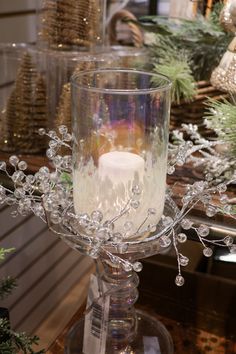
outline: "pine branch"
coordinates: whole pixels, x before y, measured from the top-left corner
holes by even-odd
[[[199,14],[195,20],[179,20],[170,19],[157,16],[147,16],[139,18],[139,24],[145,31],[154,33],[155,42],[151,49],[153,54],[155,54],[157,60],[164,52],[170,56],[178,56],[179,51],[183,51],[187,54],[191,61],[191,67],[195,80],[209,79],[212,71],[218,65],[221,58],[227,49],[228,46],[233,37],[233,34],[226,33],[220,25],[218,17],[218,12],[213,11],[209,20],[205,19],[206,18]]]
[[[27,336],[24,332],[22,333],[17,333],[11,330],[10,327],[9,321],[5,319],[0,319],[0,353],[3,354],[19,354],[20,351],[25,354],[42,354],[46,351],[42,350],[36,352],[31,348],[35,345],[38,345],[38,340],[40,339],[36,336],[31,336],[33,337]]]
[[[158,63],[154,65],[154,72],[162,74],[168,77],[172,82],[171,94],[171,98],[172,102],[179,103],[181,99],[192,100],[196,93],[196,88],[194,79],[186,56],[179,53],[179,58],[175,58],[174,55],[170,57],[166,57],[162,59]],[[155,77],[154,75],[153,80],[155,84]]]
[[[2,300],[9,295],[10,295],[13,289],[16,288],[17,284],[16,280],[13,278],[9,276],[1,280],[0,281],[0,299]]]
[[[208,109],[205,115],[206,123],[208,127],[215,130],[221,140],[223,140],[229,147],[229,153],[236,157],[236,107],[235,102],[231,104],[228,100],[223,100],[223,102],[214,100],[210,98],[207,103]]]

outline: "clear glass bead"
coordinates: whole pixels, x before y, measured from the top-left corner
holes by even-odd
[[[30,184],[33,184],[35,182],[35,178],[34,175],[27,175],[26,178],[26,182]]]
[[[43,128],[41,128],[37,131],[40,133],[38,134],[42,136],[46,134],[46,130]]]
[[[15,171],[12,175],[11,177],[13,182],[16,183],[22,181],[24,179],[25,175],[22,171]]]
[[[131,200],[130,204],[132,208],[137,209],[138,209],[139,205],[140,207],[140,202],[136,200]]]
[[[126,232],[131,230],[132,229],[134,225],[133,222],[129,221],[127,221],[126,223],[125,221],[124,228],[124,229]]]
[[[206,209],[206,214],[208,217],[212,217],[216,215],[217,211],[217,208],[216,208],[212,206],[208,206]]]
[[[177,235],[177,239],[179,243],[185,243],[187,241],[187,237],[186,234],[182,233],[180,233]]]
[[[180,254],[179,262],[180,260],[180,265],[183,266],[187,266],[189,262],[189,258],[185,256],[181,255]]]
[[[197,232],[201,237],[205,237],[209,235],[210,230],[208,226],[202,224],[202,226],[201,224],[197,230]]]
[[[20,161],[18,164],[18,166],[19,170],[23,170],[22,171],[26,170],[28,166],[26,162],[24,161]]]
[[[25,195],[25,190],[24,192],[23,188],[16,188],[14,192],[14,196],[19,199],[24,197]]]
[[[182,277],[184,276],[178,275],[177,275],[175,279],[175,284],[178,286],[183,286],[185,282],[184,278]]]
[[[44,215],[44,209],[42,205],[38,203],[35,205],[34,206],[33,210],[35,215],[39,217]]]
[[[223,193],[227,191],[227,187],[226,184],[222,183],[217,186],[217,190],[221,193]]]
[[[133,270],[136,272],[141,272],[143,268],[143,266],[141,262],[135,262],[133,265]]]
[[[175,167],[173,166],[169,166],[167,170],[167,173],[170,175],[174,173],[175,171]]]
[[[6,169],[6,162],[4,161],[0,161],[0,170],[5,171]]]
[[[17,156],[14,155],[10,156],[9,161],[9,162],[11,165],[16,167],[19,161],[19,158]]]
[[[161,238],[160,236],[159,242],[160,246],[164,248],[169,247],[171,245],[171,241],[170,237],[166,236],[162,236]]]
[[[132,271],[133,267],[132,266],[129,262],[124,262],[122,265],[123,269],[127,272],[128,272]]]
[[[233,243],[233,238],[229,236],[226,236],[223,241],[224,241],[224,242],[227,246],[231,246]]]
[[[68,128],[64,125],[60,125],[62,126],[59,126],[58,130],[60,134],[65,135],[63,134],[67,134],[68,130]]]
[[[141,189],[139,185],[134,185],[132,188],[132,190],[133,194],[138,195],[142,194],[141,193]]]
[[[112,242],[117,243],[119,243],[123,241],[123,235],[121,233],[117,232],[113,234],[112,238]]]
[[[230,248],[230,253],[232,254],[236,254],[236,245],[232,245]]]
[[[149,208],[148,211],[148,215],[156,215],[157,212],[155,208]]]
[[[98,222],[101,222],[103,218],[103,215],[101,211],[96,210],[92,212],[91,215],[91,219]]]
[[[191,221],[188,219],[184,219],[181,221],[181,225],[184,230],[188,230],[191,229],[192,225],[193,225],[192,221]]]
[[[167,216],[163,218],[163,224],[165,227],[169,226],[173,223],[173,219],[171,217]]]
[[[50,215],[50,221],[54,224],[60,224],[62,219],[61,218],[61,217],[60,213],[56,212],[52,212]]]
[[[207,247],[203,249],[203,253],[205,257],[211,257],[213,253],[212,249],[209,247]]]

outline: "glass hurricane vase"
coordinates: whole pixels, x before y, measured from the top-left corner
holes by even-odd
[[[78,237],[66,240],[72,247],[89,255],[103,266],[99,277],[102,284],[106,284],[106,292],[100,295],[105,302],[108,295],[110,302],[106,330],[106,344],[103,353],[133,353],[137,354],[148,353],[147,348],[152,348],[154,353],[168,354],[173,352],[171,338],[162,324],[146,314],[135,311],[133,306],[138,297],[138,277],[136,272],[141,270],[142,266],[138,260],[160,252],[164,242],[167,248],[170,244],[169,239],[163,239],[165,228],[162,219],[164,209],[169,208],[168,214],[173,212],[170,205],[165,201],[169,113],[170,109],[170,82],[166,77],[142,71],[121,69],[101,69],[75,74],[72,79],[73,159],[73,203],[78,225]],[[90,353],[83,350],[82,320],[69,333],[66,344],[66,353]],[[86,337],[93,334],[85,333]]]

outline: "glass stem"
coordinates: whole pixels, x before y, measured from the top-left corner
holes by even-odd
[[[137,275],[134,271],[127,272],[119,265],[115,265],[107,260],[102,260],[104,271],[102,275],[102,280],[106,282],[110,291],[110,307],[109,312],[108,335],[108,346],[118,350],[129,344],[135,336],[137,324],[137,320],[134,305],[138,298],[138,292],[137,287],[139,283],[139,279]]]

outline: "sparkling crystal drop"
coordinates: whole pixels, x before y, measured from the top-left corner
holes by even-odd
[[[187,266],[189,262],[189,258],[182,255],[181,254],[179,261],[180,261],[180,265],[183,266]]]
[[[6,170],[6,162],[4,161],[0,161],[0,170],[4,170],[2,171]]]
[[[27,167],[28,167],[26,162],[25,161],[21,161],[18,163],[18,167],[20,171],[21,169],[23,171],[27,169]]]
[[[132,266],[129,262],[124,262],[126,263],[122,263],[124,264],[122,265],[124,270],[127,272],[128,272],[132,271],[133,267]]]
[[[92,212],[91,215],[91,219],[98,222],[101,222],[103,218],[103,216],[102,212],[101,212],[97,210],[96,210]]]
[[[126,223],[125,221],[124,228],[124,229],[126,232],[131,230],[132,229],[134,225],[133,226],[133,222],[129,221],[127,221]]]
[[[140,189],[139,185],[134,185],[132,188],[132,190],[133,194],[138,195],[142,194],[141,193],[141,187]]]
[[[133,270],[136,272],[141,272],[143,268],[143,266],[141,262],[135,262],[133,265]]]
[[[201,224],[197,230],[198,234],[203,237],[204,237],[208,236],[210,231],[208,226],[202,224],[202,226]]]
[[[64,125],[59,126],[59,130],[58,128],[60,134],[62,134],[62,135],[67,133],[68,131],[67,127]]]
[[[212,249],[208,247],[207,247],[203,249],[203,253],[205,257],[211,257],[213,253]]]
[[[131,207],[135,209],[136,209],[140,206],[140,202],[136,200],[132,200],[130,203]]]
[[[38,130],[39,134],[39,135],[43,136],[41,135],[45,135],[46,131],[44,128],[41,128]]]
[[[193,223],[188,219],[184,219],[181,221],[181,225],[184,230],[188,230],[191,229]]]
[[[175,280],[175,284],[178,286],[183,286],[185,281],[183,277],[184,276],[179,275],[177,276],[176,276]]]
[[[13,166],[17,166],[18,162],[19,162],[19,158],[17,156],[13,155],[9,158],[9,163]]]
[[[206,214],[208,217],[212,217],[215,216],[216,212],[217,214],[217,209],[216,208],[212,206],[208,206],[206,209]]]
[[[229,236],[227,236],[224,238],[224,242],[227,246],[231,246],[233,243],[233,238]]]
[[[187,237],[186,234],[182,233],[180,233],[177,235],[177,239],[179,243],[185,243],[187,241]]]
[[[148,215],[156,215],[157,211],[155,208],[149,208],[148,211]]]

